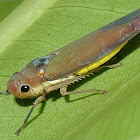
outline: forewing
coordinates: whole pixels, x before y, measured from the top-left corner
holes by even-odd
[[[74,73],[79,70],[97,61],[107,55],[118,47],[122,44],[130,39],[137,34],[140,30],[140,9],[137,10],[111,23],[91,33],[72,43],[56,51],[53,55],[55,54],[55,55],[51,60],[47,68],[46,73],[46,79],[49,80],[54,80],[68,76],[70,74]]]

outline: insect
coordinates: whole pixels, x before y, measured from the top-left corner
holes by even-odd
[[[52,53],[42,57],[40,57],[30,62],[19,72],[14,73],[10,79],[7,84],[7,90],[4,94],[11,93],[17,97],[22,99],[29,98],[37,98],[33,103],[33,105],[22,126],[17,130],[15,134],[19,135],[20,131],[24,128],[29,118],[29,117],[36,105],[45,100],[45,95],[54,90],[60,89],[60,92],[63,96],[71,94],[86,92],[100,92],[106,94],[107,92],[102,90],[92,89],[85,90],[81,91],[67,92],[67,86],[74,82],[78,81],[97,70],[101,69],[105,67],[116,67],[122,64],[116,64],[108,66],[101,66],[106,62],[112,58],[115,54],[119,52],[124,45],[133,37],[140,32],[140,9],[135,11],[95,31],[66,46]]]

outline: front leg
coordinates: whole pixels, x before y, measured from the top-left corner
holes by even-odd
[[[27,116],[24,121],[24,122],[21,127],[17,130],[15,134],[18,136],[21,131],[26,125],[29,118],[32,112],[36,105],[45,100],[46,100],[44,96],[41,96],[37,98],[33,103],[33,105]]]
[[[10,93],[7,89],[6,92],[0,92],[0,94],[5,95],[11,94]]]

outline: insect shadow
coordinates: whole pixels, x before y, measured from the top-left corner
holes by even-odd
[[[109,65],[113,64],[118,63],[127,56],[134,51],[139,48],[140,40],[139,41],[140,35],[139,33],[138,35],[128,42],[122,49],[119,53],[115,55],[116,56],[112,58],[109,62],[105,63],[105,65]],[[82,86],[85,82],[89,81],[99,75],[108,70],[110,69],[108,68],[104,68],[106,69],[103,69],[99,71],[94,73],[94,75],[90,75],[92,76],[86,78],[79,82],[75,82],[77,83],[71,85],[68,87],[68,91],[73,91],[77,89],[78,87]],[[62,97],[60,93],[59,95],[59,90],[54,91],[50,92],[52,93],[46,94],[46,98],[47,100],[52,99],[54,101],[55,101]],[[22,106],[28,106],[33,104],[31,103],[35,100],[33,99],[26,99],[22,100],[22,99],[15,98],[17,103]],[[83,99],[84,98],[98,94],[99,93],[90,93],[92,94],[88,94],[88,95],[74,100],[70,100],[69,97],[70,96],[65,96],[66,103],[67,102],[71,102]]]
[[[127,56],[137,49],[139,48],[140,40],[139,41],[140,35],[139,33],[137,36],[136,36],[125,45],[120,52],[116,54],[113,58],[104,64],[105,65],[109,65],[118,63],[122,60]],[[94,73],[94,75],[90,75],[92,76],[85,78],[87,79],[84,79],[78,83],[76,83],[68,87],[68,91],[75,91],[77,88],[81,86],[86,82],[91,80],[97,76],[101,74],[110,69],[111,68],[105,68],[99,71]],[[77,98],[79,99],[70,100],[70,96],[65,96],[66,103],[67,101],[68,103],[83,99],[88,97],[91,96],[98,94],[102,94],[100,93],[91,93],[89,94],[88,92],[88,95],[83,97]],[[69,89],[70,87],[70,90]]]
[[[104,64],[105,65],[109,65],[118,63],[123,59],[134,51],[139,48],[140,40],[139,41],[140,35],[139,33],[137,36],[136,36],[125,45],[120,52],[116,54],[113,58]],[[109,68],[105,68],[99,71],[94,73],[94,75],[90,75],[92,76],[86,78],[79,82],[75,82],[75,83],[69,86],[68,87],[68,91],[73,91],[77,89],[77,88],[81,86],[88,81],[92,80],[92,79],[108,70],[109,70]],[[59,90],[54,91],[50,92],[52,93],[46,94],[46,98],[47,100],[52,99],[52,101],[54,101],[58,100],[58,99],[63,97],[59,92]],[[35,99],[19,99],[15,97],[15,101],[21,106],[28,106],[32,105],[32,104]],[[65,97],[66,102],[71,102],[83,99],[87,97],[92,96],[97,94],[101,94],[99,93],[91,93],[86,96],[73,100],[69,100],[69,95]]]
[[[125,47],[123,47],[121,51],[110,60],[109,62],[105,63],[105,65],[109,65],[113,64],[118,63],[127,56],[134,51],[139,48],[140,40],[139,41],[140,35],[139,33],[137,36],[132,39],[134,40],[130,40]],[[73,91],[77,89],[78,87],[82,86],[85,82],[89,81],[99,75],[103,73],[108,70],[110,69],[108,68],[104,68],[106,69],[103,69],[99,71],[94,73],[94,75],[90,75],[92,76],[86,78],[81,81],[71,85],[68,87],[68,91]],[[59,92],[59,90],[54,91],[50,92],[52,93],[46,94],[46,98],[47,100],[52,99],[52,101],[54,101],[58,100],[58,99],[63,97]],[[21,106],[31,106],[33,102],[36,99],[19,99],[15,97],[15,101]],[[102,94],[100,93],[92,93],[88,94],[86,96],[82,97],[72,100],[69,98],[69,95],[65,96],[64,98],[67,103],[74,102],[78,100],[79,100],[98,94]],[[43,113],[44,108],[46,104],[46,102],[42,102],[42,106],[40,108],[39,113],[35,116],[28,122],[26,126],[32,122],[34,120],[41,114]]]

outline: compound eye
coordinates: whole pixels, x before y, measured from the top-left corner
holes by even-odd
[[[30,90],[30,86],[28,85],[22,85],[21,87],[21,91],[25,93],[29,91]]]

